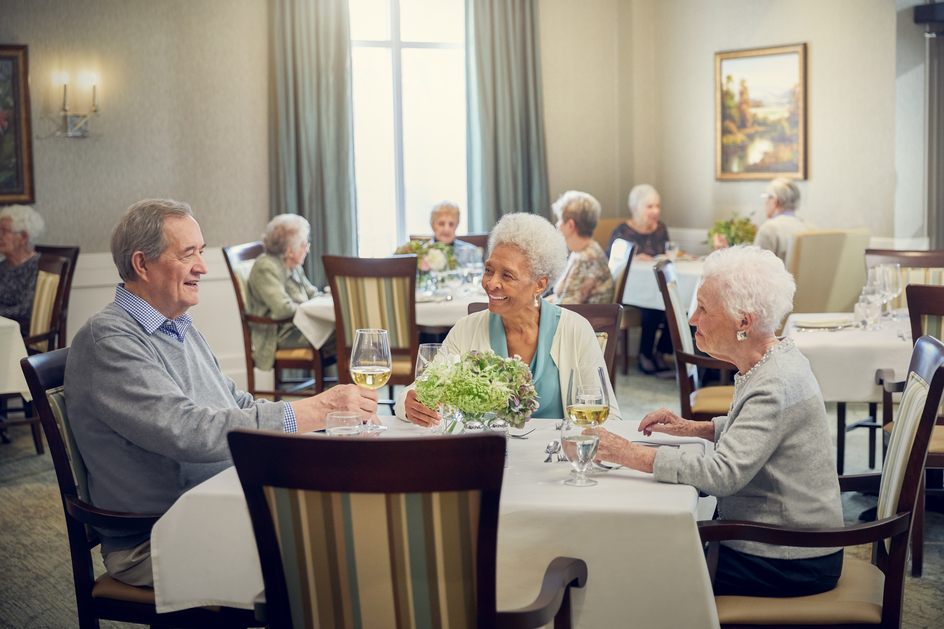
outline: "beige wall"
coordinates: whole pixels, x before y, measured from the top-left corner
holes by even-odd
[[[47,219],[47,233],[40,241],[50,244],[79,244],[84,253],[107,251],[110,232],[117,219],[130,204],[145,197],[172,197],[191,203],[210,246],[255,240],[268,219],[268,109],[266,91],[268,35],[266,0],[172,0],[127,2],[123,0],[31,0],[4,2],[0,42],[29,44],[37,210]],[[84,112],[91,104],[90,90],[77,86],[80,71],[95,71],[99,77],[100,116],[91,122],[98,135],[85,139],[69,139],[54,136],[63,126],[58,113],[62,97],[61,88],[53,85],[53,74],[63,70],[70,74],[70,106]]]

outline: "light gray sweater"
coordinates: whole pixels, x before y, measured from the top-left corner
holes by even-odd
[[[770,349],[762,360],[747,375],[735,377],[735,395],[728,415],[714,418],[715,452],[713,457],[695,455],[668,448],[658,449],[654,466],[654,476],[658,481],[688,484],[717,497],[720,519],[743,520],[801,528],[842,527],[843,521],[838,480],[824,405],[819,387],[806,359],[795,346],[792,339],[786,338]],[[723,543],[738,551],[771,558],[794,559],[816,557],[836,552],[835,548],[778,547],[755,542],[731,541]]]
[[[68,416],[80,452],[87,467],[91,500],[96,507],[123,512],[162,514],[186,491],[232,465],[226,435],[236,427],[284,431],[284,404],[253,400],[250,394],[237,390],[234,382],[224,374],[202,335],[191,325],[182,343],[158,330],[149,336],[138,322],[115,302],[91,317],[74,338],[65,369],[65,394]],[[102,530],[104,553],[134,547],[149,538],[149,531],[117,537]]]

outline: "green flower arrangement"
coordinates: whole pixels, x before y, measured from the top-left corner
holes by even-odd
[[[421,380],[416,383],[417,400],[429,408],[436,408],[439,404],[452,405],[467,414],[495,413],[496,417],[507,421],[510,426],[520,428],[540,406],[529,367],[517,355],[505,360],[490,350],[483,351],[471,350],[460,357],[457,362],[441,361],[428,365]]]
[[[397,249],[396,254],[417,254],[417,270],[422,273],[433,271],[453,270],[459,266],[451,247],[444,244],[418,240],[413,240]]]
[[[732,219],[716,221],[708,233],[708,239],[707,243],[714,249],[714,234],[722,234],[727,241],[728,245],[745,244],[752,244],[757,232],[757,226],[751,223],[748,217],[738,217],[736,212]]]

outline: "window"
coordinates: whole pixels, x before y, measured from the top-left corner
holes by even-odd
[[[388,256],[412,234],[430,234],[429,215],[433,205],[445,200],[453,201],[463,209],[459,232],[466,232],[466,107],[464,21],[464,0],[349,0],[352,48],[355,162],[358,212],[358,245],[360,257]]]

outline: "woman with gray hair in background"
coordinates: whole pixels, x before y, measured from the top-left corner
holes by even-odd
[[[613,302],[614,284],[608,265],[608,259],[602,248],[592,237],[601,213],[601,206],[594,197],[584,192],[567,191],[551,207],[557,218],[557,228],[564,236],[568,248],[571,252],[566,269],[547,301],[562,304],[594,304],[609,303]]]
[[[27,336],[29,331],[39,266],[39,256],[34,248],[35,242],[44,229],[45,223],[40,214],[30,207],[22,205],[11,205],[0,210],[0,252],[5,258],[0,264],[0,316],[11,319],[19,323],[22,336]]]
[[[781,177],[771,181],[762,196],[765,200],[765,211],[767,219],[760,227],[754,239],[754,245],[771,251],[785,263],[793,247],[795,233],[816,230],[814,225],[796,216],[796,211],[800,201],[800,192],[795,182],[791,178]],[[729,245],[723,234],[714,234],[713,243],[715,249],[725,248]]]
[[[695,338],[698,348],[715,358],[735,364],[739,370],[735,378],[735,393],[729,413],[707,422],[687,421],[664,407],[642,419],[638,429],[647,436],[654,432],[706,439],[715,443],[714,456],[686,453],[674,448],[654,449],[634,444],[601,428],[599,458],[652,474],[660,482],[687,484],[718,498],[717,519],[750,521],[794,528],[826,528],[844,525],[838,481],[822,394],[808,362],[789,338],[776,338],[775,331],[791,308],[796,283],[773,252],[741,244],[712,253],[704,262],[705,277],[697,292],[698,305],[689,322],[697,328]],[[834,589],[842,571],[842,549],[775,546],[751,541],[722,541],[714,589],[715,594],[776,597],[809,595]]]
[[[540,298],[550,284],[556,281],[564,270],[567,254],[564,238],[547,220],[532,214],[516,213],[504,216],[490,233],[482,285],[488,296],[488,310],[464,317],[450,331],[443,344],[443,351],[460,355],[473,349],[492,350],[501,357],[517,356],[530,367],[540,405],[533,418],[564,418],[565,397],[572,368],[583,382],[595,381],[597,367],[607,368],[592,326],[583,317]],[[439,424],[441,417],[437,410],[428,408],[419,402],[412,385],[399,395],[395,409],[397,417],[424,426]],[[609,393],[611,419],[621,419],[615,395],[607,377],[605,383]]]
[[[292,214],[284,214],[275,217],[269,222],[262,236],[265,253],[255,260],[249,276],[247,288],[250,314],[275,319],[285,319],[293,317],[299,305],[315,296],[318,292],[305,276],[302,265],[309,251],[310,226],[307,220],[300,216]],[[309,348],[309,342],[293,323],[289,322],[279,326],[251,324],[253,359],[257,368],[265,371],[273,368],[276,349]]]

